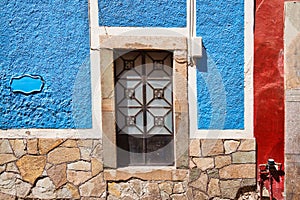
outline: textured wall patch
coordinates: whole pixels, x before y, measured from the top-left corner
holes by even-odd
[[[201,0],[197,0],[196,4],[197,16],[197,36],[202,37],[203,45],[205,49],[204,55],[199,65],[197,65],[197,84],[198,106],[198,129],[244,129],[244,0],[230,0],[226,1],[220,0],[213,1]]]
[[[92,127],[91,95],[90,68],[88,5],[88,0],[66,1],[29,1],[17,0],[9,1],[5,0],[0,2],[0,17],[1,21],[0,26],[0,129],[31,128],[51,128],[55,129],[88,128]],[[42,92],[31,95],[24,95],[20,93],[12,93],[10,82],[12,77],[25,74],[37,74],[43,77],[45,83]]]
[[[99,3],[99,25],[102,26],[130,27],[186,27],[186,0],[100,0]]]
[[[44,81],[42,77],[38,75],[23,75],[21,76],[12,78],[10,83],[11,89],[13,92],[25,94],[25,95],[32,94],[36,93],[41,92],[44,86]]]

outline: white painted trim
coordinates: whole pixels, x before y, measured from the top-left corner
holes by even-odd
[[[182,37],[183,36],[187,37],[188,33],[186,28],[166,28],[146,27],[107,27],[101,26],[100,28],[99,26],[99,31],[100,35],[108,35],[117,36],[115,35],[122,36],[169,36],[174,37],[178,36]]]
[[[90,56],[91,78],[91,84],[92,112],[92,129],[16,129],[0,130],[0,138],[80,138],[84,139],[91,138],[102,138],[102,133],[101,129],[102,125],[101,114],[101,98],[100,75],[100,55],[98,50],[99,44],[98,7],[98,0],[89,0],[89,12],[90,34]]]
[[[102,105],[101,92],[100,62],[99,39],[99,31],[98,12],[99,14],[98,7],[98,0],[89,0],[89,9],[90,31],[90,38],[91,42],[90,46],[91,74],[91,85],[92,107],[92,123],[93,131],[92,136],[95,136],[102,137],[102,121],[101,112],[102,114],[101,105]]]
[[[190,126],[190,138],[220,138],[229,139],[252,138],[254,137],[253,128],[254,124],[253,123],[254,102],[253,97],[253,66],[254,46],[253,48],[254,40],[254,34],[253,30],[254,24],[254,1],[245,0],[244,7],[245,13],[244,24],[245,22],[244,33],[244,84],[244,121],[244,130],[198,130],[197,125],[197,94],[196,75],[196,71],[195,67],[189,68],[189,74],[188,78],[189,88],[189,104]]]
[[[192,61],[191,60],[191,46],[192,30],[191,32],[192,26],[192,21],[191,17],[192,15],[191,11],[192,13],[191,2],[194,0],[187,0],[187,14],[186,18],[187,30],[187,37],[188,47],[187,45],[188,51],[187,49],[188,57],[188,62]]]
[[[244,37],[244,81],[245,79],[244,86],[244,90],[245,94],[244,98],[245,112],[244,116],[245,122],[245,136],[252,137],[254,137],[254,88],[253,84],[254,82],[253,78],[254,60],[254,1],[245,0],[244,10],[245,12],[245,17],[244,24],[245,22]]]
[[[99,30],[98,13],[98,0],[89,0],[89,12],[90,30],[90,43],[91,49],[97,49],[99,46]]]
[[[188,92],[189,110],[189,118],[190,138],[196,138],[201,136],[202,135],[201,133],[197,133],[198,128],[197,127],[198,122],[197,117],[198,112],[197,97],[197,86],[196,67],[194,66],[188,68]]]

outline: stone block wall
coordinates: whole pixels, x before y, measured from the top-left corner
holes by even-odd
[[[201,196],[197,199],[211,199],[214,197],[218,197],[224,199],[234,199],[238,198],[246,193],[255,191],[256,187],[256,145],[254,139],[231,140],[209,139],[195,139],[190,141],[190,168],[189,187],[192,189],[195,196]]]
[[[177,169],[170,167],[153,169],[145,168],[138,172],[131,169],[116,169],[103,169],[103,149],[101,140],[57,139],[0,139],[0,199],[47,199],[107,199],[111,200],[120,199],[139,199],[143,200],[150,199],[198,199],[234,199],[253,194],[248,192],[255,190],[256,181],[255,146],[255,140],[220,140],[196,139],[190,140],[190,164],[189,169]]]
[[[132,180],[121,182],[108,182],[108,200],[112,200],[125,199],[129,200],[131,199],[152,200],[169,199],[180,200],[184,200],[193,199],[192,195],[188,189],[188,185],[187,181],[145,181],[138,179],[130,179]]]
[[[101,140],[49,139],[1,139],[0,144],[0,199],[15,199],[15,197],[28,199],[91,199],[91,197],[98,199],[105,199],[106,185],[103,179],[102,148]]]

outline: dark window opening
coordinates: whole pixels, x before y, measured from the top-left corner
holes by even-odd
[[[173,53],[168,51],[143,51],[145,50],[127,52],[123,50],[119,50],[114,53],[115,102],[117,149],[117,161],[119,167],[126,166],[159,166],[174,165],[174,150],[173,97],[172,87],[173,87],[172,79],[173,73],[172,65],[173,59]]]

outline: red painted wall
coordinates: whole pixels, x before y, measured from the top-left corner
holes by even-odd
[[[258,153],[257,158],[257,163],[259,164],[267,162],[268,158],[274,158],[276,162],[284,163],[284,93],[283,64],[283,43],[284,17],[284,0],[256,0],[255,24],[254,47],[254,128],[254,132],[257,142],[257,149]],[[284,199],[280,197],[281,189],[283,192],[283,183],[281,184],[277,184],[276,187],[280,187],[276,193],[277,199]]]

